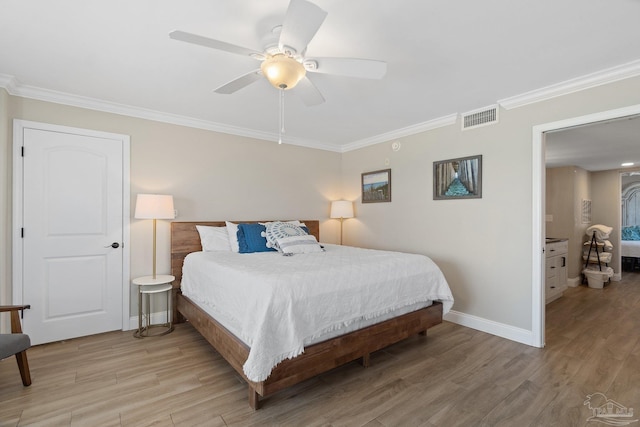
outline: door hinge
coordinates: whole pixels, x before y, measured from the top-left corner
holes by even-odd
[[[24,157],[25,152],[25,148],[23,145],[21,148],[21,156]]]
[[[24,228],[21,228],[21,238],[24,238]]]

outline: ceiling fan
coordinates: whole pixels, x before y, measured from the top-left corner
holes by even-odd
[[[273,41],[264,46],[263,52],[179,30],[168,33],[171,39],[199,45],[227,52],[251,57],[262,62],[259,67],[215,89],[216,93],[231,94],[264,77],[277,89],[288,90],[297,87],[296,91],[306,105],[311,106],[323,103],[325,99],[305,73],[320,73],[341,75],[360,78],[379,79],[385,75],[387,66],[386,62],[368,59],[325,57],[306,57],[306,48],[327,16],[327,12],[307,0],[291,0],[282,25],[273,29]]]

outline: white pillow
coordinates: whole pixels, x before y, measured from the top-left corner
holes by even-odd
[[[294,236],[307,235],[307,232],[301,228],[305,224],[301,224],[298,220],[294,221],[289,221],[285,222],[279,221],[264,223],[265,227],[265,231],[260,234],[266,238],[267,242],[266,246],[270,248],[279,249],[277,239]]]
[[[235,223],[225,221],[228,235],[228,239],[230,246],[232,252],[239,252],[239,245],[237,237],[238,225]]]
[[[199,234],[203,251],[231,251],[227,227],[220,227],[196,225],[197,230]]]
[[[277,243],[280,249],[283,253],[298,254],[319,252],[323,252],[323,248],[319,244],[314,235],[301,235],[297,236],[286,237],[277,239]]]

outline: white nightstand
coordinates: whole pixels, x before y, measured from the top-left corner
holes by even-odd
[[[145,276],[137,278],[132,281],[133,285],[138,286],[138,312],[139,320],[138,329],[133,333],[136,338],[165,335],[173,330],[172,318],[171,317],[172,283],[176,278],[171,275],[156,275],[155,279],[151,276]],[[151,324],[151,308],[150,295],[166,292],[167,301],[166,323],[162,324]],[[150,328],[164,328],[158,333],[150,334]],[[146,300],[146,312],[143,311],[143,295]]]

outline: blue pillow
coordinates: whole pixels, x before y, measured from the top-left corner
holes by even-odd
[[[633,226],[622,227],[621,239],[624,240],[636,240],[634,241],[640,240],[640,226],[635,225]]]
[[[238,230],[237,234],[239,247],[239,253],[250,253],[259,252],[276,251],[276,249],[267,247],[267,239],[260,234],[266,230],[265,226],[258,223],[242,223],[238,225]]]

